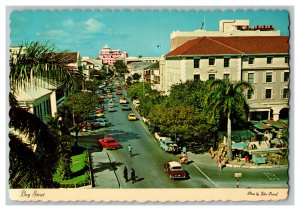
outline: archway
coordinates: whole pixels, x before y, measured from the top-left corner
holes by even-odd
[[[289,117],[289,108],[283,108],[282,110],[281,108],[279,115],[279,119],[288,119]]]

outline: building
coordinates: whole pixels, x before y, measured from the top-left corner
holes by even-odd
[[[131,63],[138,62],[148,62],[155,63],[159,61],[159,57],[127,57],[125,61],[125,62],[127,65]]]
[[[154,90],[160,91],[160,77],[159,62],[157,62],[152,64],[147,67],[144,68],[143,75],[144,81],[151,84],[151,89]]]
[[[255,89],[254,94],[246,93],[248,101],[250,105],[251,119],[270,119],[277,120],[280,118],[287,118],[289,91],[288,85],[289,81],[289,37],[285,36],[224,36],[222,37],[202,37],[191,40],[178,47],[164,56],[160,63],[160,82],[161,90],[168,94],[172,85],[185,82],[189,80],[199,80],[228,79],[232,81],[246,80],[252,83]]]
[[[88,80],[90,79],[90,75],[91,71],[98,70],[99,72],[102,68],[103,67],[102,60],[98,59],[94,59],[87,57],[82,57],[81,61],[82,63],[82,67],[83,71],[82,72],[86,80]]]
[[[14,93],[18,102],[19,106],[38,116],[42,121],[46,121],[46,116],[49,115],[54,116],[59,108],[63,103],[66,98],[66,94],[64,90],[63,84],[59,83],[52,79],[46,79],[39,77],[35,77],[26,83],[26,87],[18,87]],[[81,66],[80,56],[79,52],[72,52],[70,53],[55,53],[55,57],[56,56],[60,57],[60,55],[67,60],[67,66],[71,72],[77,72],[82,70],[82,64]],[[26,53],[26,48],[22,48],[15,46],[10,48],[10,54],[12,59],[16,59],[16,55],[20,52],[22,54]]]
[[[260,26],[258,25],[251,28],[249,20],[220,20],[219,23],[219,31],[205,31],[205,22],[203,22],[201,29],[196,30],[188,32],[173,31],[170,36],[171,45],[170,49],[171,51],[188,41],[200,37],[204,37],[204,36],[208,37],[233,36],[280,36],[280,30],[275,30],[274,26],[270,25],[266,25]]]
[[[109,46],[107,45],[105,45],[99,52],[99,58],[103,60],[103,64],[106,65],[113,66],[116,61],[117,60],[121,60],[126,61],[124,60],[128,57],[128,53],[126,52],[122,52],[119,50],[111,50]]]

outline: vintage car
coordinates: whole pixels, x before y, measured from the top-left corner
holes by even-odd
[[[126,110],[128,111],[131,110],[130,106],[127,104],[122,104],[122,106],[121,107],[123,111]]]
[[[177,144],[174,143],[171,139],[172,138],[164,138],[166,139],[162,139],[160,142],[160,146],[164,151],[172,153],[179,153],[180,151],[180,149]]]
[[[128,119],[129,121],[133,121],[137,120],[137,118],[135,114],[133,113],[129,113],[128,115]]]
[[[106,118],[97,118],[96,120],[100,125],[102,127],[110,126],[111,124],[111,122]]]
[[[115,110],[114,106],[112,105],[113,106],[109,105],[108,110],[108,112],[114,112]]]
[[[120,99],[119,103],[122,104],[126,104],[127,102],[125,97],[123,95]]]
[[[100,146],[107,149],[117,149],[121,147],[121,145],[116,141],[115,140],[113,137],[109,137],[101,139],[98,141]]]
[[[175,161],[170,161],[172,162],[165,163],[164,166],[164,171],[169,175],[170,179],[187,179],[187,172],[181,168],[181,164]]]

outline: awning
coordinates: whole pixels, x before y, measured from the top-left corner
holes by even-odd
[[[233,143],[232,145],[232,149],[245,150],[247,149],[248,145],[248,144],[244,142],[240,142],[238,143]]]

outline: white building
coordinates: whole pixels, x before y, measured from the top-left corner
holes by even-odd
[[[205,36],[209,37],[232,36],[280,36],[280,31],[278,30],[275,31],[274,26],[270,25],[257,26],[251,27],[249,20],[220,20],[219,23],[219,31],[206,31],[204,21],[202,28],[197,30],[185,32],[179,31],[173,31],[170,36],[171,45],[170,49],[171,51],[188,41],[196,38]]]
[[[168,94],[172,85],[192,80],[228,79],[232,81],[246,80],[253,84],[255,90],[253,95],[247,94],[247,96],[250,106],[251,117],[255,119],[256,115],[261,115],[266,118],[277,120],[285,113],[288,106],[288,101],[289,91],[288,87],[289,75],[289,37],[283,36],[242,36],[240,37],[229,36],[225,37],[201,37],[187,42],[165,55],[163,60],[160,61],[160,84],[162,91]]]

